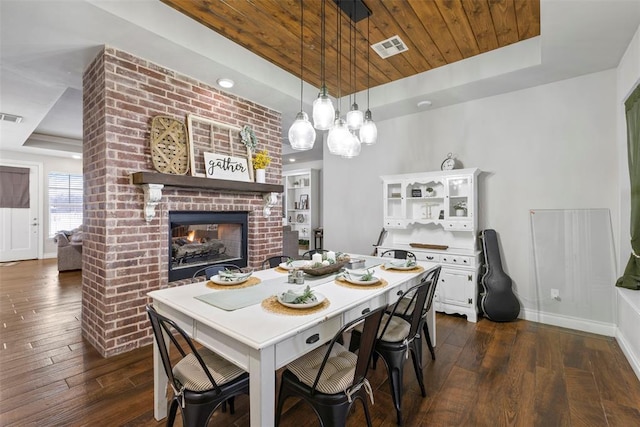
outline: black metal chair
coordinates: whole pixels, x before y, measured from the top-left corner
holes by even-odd
[[[441,267],[439,266],[430,272],[426,279],[434,281],[435,285],[430,287],[426,302],[426,306],[424,308],[424,316],[431,308],[433,299],[439,278]],[[410,304],[409,300],[405,298],[398,301],[398,308],[395,314],[401,316],[409,321],[413,308]],[[430,352],[432,360],[436,360],[435,351],[431,339],[428,325],[425,318],[423,325],[423,334],[426,339],[426,342]]]
[[[322,346],[288,364],[282,375],[276,413],[276,426],[279,425],[285,400],[290,397],[299,397],[312,407],[322,426],[344,426],[350,409],[358,399],[363,404],[367,425],[371,427],[371,419],[367,401],[372,390],[366,377],[370,359],[376,340],[376,336],[383,314],[387,307],[383,306],[368,313],[348,323],[341,328],[327,346]],[[360,348],[357,355],[344,348],[338,341],[343,333],[353,328],[357,323],[362,325]],[[329,367],[335,372],[330,376],[323,374],[324,370]]]
[[[291,257],[284,255],[280,255],[278,256],[273,256],[268,258],[263,261],[262,265],[262,269],[273,268],[278,267],[281,263],[286,262],[290,259],[294,259]]]
[[[388,257],[398,259],[411,259],[416,260],[416,257],[414,253],[410,251],[397,249],[393,249],[391,250],[387,250],[383,252],[380,256],[383,257]]]
[[[378,333],[378,338],[374,350],[376,354],[383,358],[386,364],[392,396],[397,416],[397,425],[403,425],[402,412],[403,379],[404,365],[407,358],[407,352],[411,353],[413,365],[421,391],[422,396],[426,398],[422,366],[422,344],[420,333],[426,320],[426,313],[427,299],[436,285],[433,276],[439,273],[440,265],[426,274],[419,284],[409,289],[394,305],[391,311],[385,314]],[[350,352],[356,350],[360,344],[362,333],[358,327],[351,332]]]
[[[307,251],[303,254],[301,259],[310,260],[314,254],[318,253],[323,254],[328,252],[328,250],[322,249],[315,249]]]
[[[225,269],[232,270],[242,270],[237,265],[233,264],[213,264],[204,267],[198,270],[193,274],[192,278],[196,278],[203,275],[208,279],[211,277],[216,275],[220,271]]]
[[[229,400],[230,412],[234,413],[234,397],[241,394],[249,394],[249,374],[206,348],[197,349],[188,335],[174,322],[158,313],[152,305],[147,305],[146,309],[148,314],[164,368],[173,392],[172,398],[167,419],[167,426],[172,426],[175,420],[178,407],[181,407],[183,426],[195,427],[206,426],[213,412],[221,405]],[[170,347],[172,343],[183,357],[174,365],[170,356]],[[176,337],[180,337],[187,345],[190,353],[186,353]],[[166,336],[170,339],[169,343],[165,340]]]

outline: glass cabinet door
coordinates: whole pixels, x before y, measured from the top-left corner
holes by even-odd
[[[455,219],[466,220],[471,218],[473,214],[473,185],[471,176],[456,176],[454,177],[448,177],[446,180],[448,198],[447,209],[447,216],[451,219]]]

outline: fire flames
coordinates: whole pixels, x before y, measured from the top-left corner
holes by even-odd
[[[195,237],[195,231],[193,230],[191,231],[189,231],[187,238],[188,241],[193,242]]]

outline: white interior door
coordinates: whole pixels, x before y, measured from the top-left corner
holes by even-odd
[[[37,259],[39,254],[39,242],[41,241],[40,208],[39,186],[40,180],[40,168],[36,165],[12,164],[3,162],[3,165],[9,166],[30,168],[29,179],[30,207],[21,209],[9,208],[0,208],[0,262],[23,260],[32,259]]]

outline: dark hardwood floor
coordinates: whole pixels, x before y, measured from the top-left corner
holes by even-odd
[[[409,361],[404,379],[406,389],[403,404],[407,426],[640,426],[640,384],[614,339],[525,321],[495,323],[482,318],[474,325],[462,317],[438,314],[437,319],[437,360],[432,362],[425,347],[425,381],[428,397],[421,396]],[[81,272],[57,273],[55,259],[0,266],[0,426],[83,426],[149,426],[164,425],[153,419],[151,346],[104,360],[81,336],[80,323]],[[394,426],[395,417],[383,363],[369,376],[375,391],[375,403],[371,408],[375,426]],[[299,427],[319,425],[311,410],[301,403],[289,399],[282,425]],[[236,415],[217,412],[209,425],[228,426],[248,426],[248,396],[236,400]],[[363,410],[358,406],[349,419],[348,426],[364,426]]]

